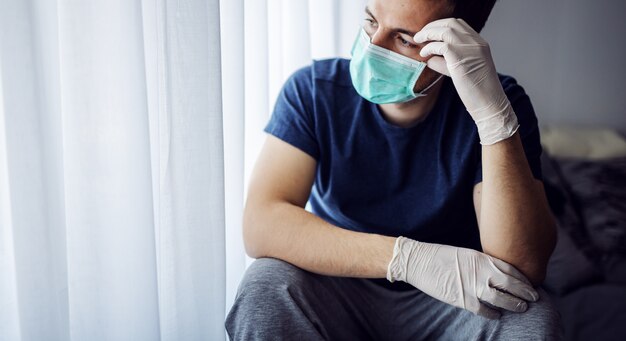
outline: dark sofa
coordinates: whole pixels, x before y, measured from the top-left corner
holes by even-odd
[[[544,287],[553,297],[562,318],[566,340],[626,340],[626,156],[599,160],[554,157],[543,151],[542,162],[546,192],[553,212],[558,222],[558,242],[550,261]]]

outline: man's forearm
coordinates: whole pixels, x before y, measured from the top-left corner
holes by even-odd
[[[375,234],[363,233],[352,231],[334,226],[298,206],[287,203],[279,202],[247,207],[244,217],[244,238],[247,252],[253,258],[270,257],[281,259],[311,272],[332,276],[374,278],[385,278],[387,273],[387,267],[392,257],[396,238]]]
[[[555,224],[542,187],[537,185],[529,167],[518,132],[511,137],[492,145],[482,146],[482,163],[483,177],[481,198],[480,225],[481,242],[484,252],[514,265],[521,271],[535,284],[540,283],[545,275],[545,267],[556,240]]]

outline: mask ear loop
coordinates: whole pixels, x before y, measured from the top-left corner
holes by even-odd
[[[436,84],[444,75],[440,75],[439,77],[428,86],[424,89],[415,95],[421,96],[425,96],[427,95],[426,92]]]

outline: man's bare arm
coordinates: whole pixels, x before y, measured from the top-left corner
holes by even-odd
[[[316,168],[316,161],[309,155],[277,138],[269,135],[258,159],[250,183],[244,212],[243,233],[246,251],[252,258],[269,257],[281,259],[306,270],[324,275],[371,278],[385,278],[388,265],[393,253],[395,238],[381,235],[356,232],[337,227],[304,210],[314,179]]]
[[[556,243],[556,233],[555,222],[548,205],[542,182],[534,179],[524,153],[519,134],[517,131],[512,137],[491,145],[482,145],[482,160],[483,182],[476,185],[474,189],[474,201],[480,228],[480,237],[484,252],[490,255],[503,260],[517,267],[535,285],[540,284],[545,277],[546,265]]]

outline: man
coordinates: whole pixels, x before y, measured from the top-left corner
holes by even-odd
[[[541,152],[537,121],[528,97],[514,79],[496,74],[487,43],[478,35],[492,8],[495,0],[369,0],[363,25],[354,42],[351,60],[336,59],[319,61],[296,72],[284,85],[267,128],[268,136],[252,176],[244,216],[243,234],[247,253],[256,260],[246,272],[225,326],[233,340],[294,340],[537,339],[559,338],[558,318],[545,293],[532,288],[542,282],[555,241],[555,226],[542,187],[539,157]],[[308,200],[312,211],[304,210]]]

